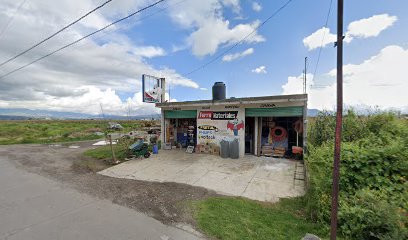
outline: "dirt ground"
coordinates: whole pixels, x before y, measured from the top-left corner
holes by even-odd
[[[0,146],[0,154],[6,157],[18,167],[26,170],[58,181],[81,192],[93,195],[99,198],[111,200],[114,203],[140,211],[166,224],[175,225],[186,224],[196,227],[195,223],[186,205],[189,201],[194,200],[204,199],[211,196],[217,196],[217,194],[204,188],[177,183],[164,183],[150,182],[126,179],[119,179],[101,175],[79,167],[73,167],[74,161],[80,161],[86,158],[81,154],[86,150],[90,148],[93,142],[81,142],[58,145],[16,145]],[[70,145],[81,146],[78,148],[69,148]]]

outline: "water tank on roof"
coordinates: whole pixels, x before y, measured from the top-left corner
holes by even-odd
[[[226,99],[226,85],[222,82],[215,82],[212,88],[213,100],[222,100]]]

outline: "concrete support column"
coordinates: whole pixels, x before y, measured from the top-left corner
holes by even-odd
[[[165,118],[164,114],[164,110],[162,108],[161,110],[161,132],[160,136],[161,144],[161,148],[164,149],[165,138],[166,130]]]
[[[257,155],[258,149],[258,125],[259,127],[258,122],[258,117],[255,117],[254,120],[254,141],[253,145],[254,149],[254,155]]]
[[[306,100],[304,104],[303,117],[303,124],[302,122],[303,126],[303,151],[304,153],[307,152],[307,126],[308,128],[307,119],[307,102]]]

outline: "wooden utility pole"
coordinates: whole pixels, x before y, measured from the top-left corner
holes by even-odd
[[[343,107],[343,7],[344,5],[343,0],[338,0],[337,32],[337,95],[337,111],[336,118],[335,139],[334,152],[333,175],[332,195],[331,212],[331,223],[330,240],[336,240],[337,228],[337,222],[339,187],[339,176],[340,164],[341,142],[342,129]]]
[[[109,136],[110,147],[111,149],[113,160],[113,164],[117,164],[118,161],[117,161],[113,147],[112,140],[112,136],[111,134],[107,135]]]

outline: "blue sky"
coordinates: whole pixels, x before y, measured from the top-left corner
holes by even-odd
[[[250,47],[254,48],[254,54],[231,62],[224,62],[219,60],[190,76],[199,85],[210,90],[214,81],[223,81],[227,84],[228,96],[242,97],[249,96],[276,95],[282,92],[282,86],[287,80],[288,76],[299,75],[304,67],[304,57],[308,56],[308,72],[314,72],[319,50],[308,51],[302,41],[307,36],[324,26],[330,2],[327,0],[309,1],[296,0],[260,29],[258,33],[266,38],[264,42],[249,44],[242,44],[233,49],[232,53],[240,52]],[[387,13],[399,17],[395,25],[383,31],[379,37],[357,40],[345,45],[344,63],[359,63],[376,54],[385,46],[393,44],[406,47],[408,43],[408,20],[404,10],[408,9],[408,2],[404,1],[375,1],[364,1],[345,1],[344,25],[357,20],[375,15]],[[188,37],[192,31],[178,28],[169,20],[167,15],[161,15],[148,20],[143,24],[132,29],[131,35],[141,37],[145,41],[162,47],[170,53],[174,44],[183,44],[183,40]],[[222,51],[228,49],[229,45],[224,45],[215,54],[202,57],[197,57],[192,54],[190,49],[151,59],[151,63],[159,68],[164,65],[174,69],[181,73],[185,73],[209,61]],[[229,20],[232,26],[257,20],[263,21],[287,1],[257,1],[262,7],[261,11],[257,12],[252,9],[252,1],[241,1],[242,9],[238,15],[227,8],[223,10],[223,17]],[[211,98],[211,91],[205,91],[183,87],[172,86],[171,97],[180,101]],[[331,45],[323,49],[317,72],[317,75],[328,72],[336,67],[336,49]],[[334,34],[337,26],[337,1],[333,1],[328,26]],[[328,80],[323,76],[316,76],[315,80],[318,85],[331,83],[334,79]],[[267,74],[256,74],[250,71],[260,66],[266,66]],[[147,29],[145,25],[152,26]]]
[[[327,43],[323,49],[316,76],[312,77],[320,48],[309,49],[312,43],[320,45],[321,35],[315,32],[324,27],[330,0],[294,0],[282,11],[263,26],[248,40],[234,48],[229,54],[238,54],[246,52],[245,56],[229,61],[219,60],[188,76],[184,75],[209,61],[242,38],[284,4],[286,0],[263,1],[241,0],[213,0],[209,1],[189,0],[170,0],[131,19],[39,63],[0,81],[0,85],[6,89],[14,89],[27,83],[24,87],[28,95],[7,93],[0,97],[0,107],[26,107],[34,109],[47,109],[98,113],[97,103],[103,103],[108,111],[121,114],[127,106],[131,106],[135,113],[155,112],[154,106],[140,103],[140,85],[141,73],[160,75],[169,79],[172,99],[179,101],[205,99],[211,99],[211,86],[216,80],[227,83],[227,97],[258,96],[301,93],[301,75],[304,63],[304,57],[308,57],[308,77],[315,81],[309,83],[308,90],[310,100],[309,107],[332,110],[334,102],[335,76],[332,71],[336,65],[336,50],[329,40],[336,31],[337,0],[333,0],[328,26],[330,30],[325,36]],[[344,18],[345,33],[349,35],[344,47],[345,81],[349,87],[345,87],[345,103],[351,106],[378,106],[385,109],[394,108],[407,111],[408,98],[398,92],[407,87],[403,74],[403,63],[408,63],[408,2],[404,0],[366,0],[352,1],[345,1]],[[104,1],[61,1],[60,6],[66,6],[67,13],[61,16],[60,9],[53,1],[45,0],[40,3],[29,0],[15,13],[18,4],[10,0],[0,4],[0,22],[12,18],[11,24],[0,39],[0,51],[5,59],[31,45]],[[1,75],[29,60],[45,54],[50,49],[54,49],[152,2],[145,0],[134,1],[114,0],[101,10],[35,52],[26,55],[22,59],[0,69]],[[169,8],[139,22],[138,19],[156,12],[163,7]],[[315,33],[316,38],[305,43],[305,39]],[[34,26],[29,26],[33,19],[38,23]],[[353,25],[353,29],[348,31],[349,24]]]

